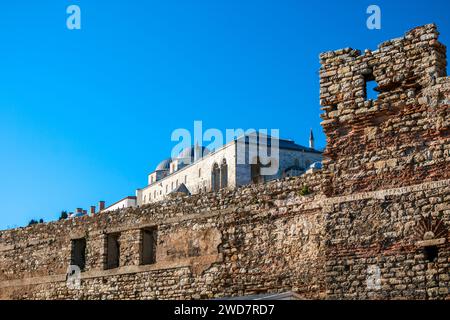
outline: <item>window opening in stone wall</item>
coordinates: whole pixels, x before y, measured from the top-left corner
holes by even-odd
[[[377,100],[378,98],[379,92],[375,90],[378,86],[377,82],[375,80],[373,73],[369,73],[365,75],[364,76],[365,86],[364,90],[365,90],[364,94],[365,98],[366,101],[371,100]]]
[[[85,237],[80,239],[76,239],[71,241],[71,265],[75,265],[79,267],[82,272],[85,268],[86,254],[86,241]]]
[[[147,265],[156,263],[156,257],[157,235],[157,229],[155,228],[148,228],[141,230],[142,234],[141,253],[141,264],[143,265]]]
[[[107,243],[106,247],[107,251],[106,258],[107,258],[106,265],[106,269],[113,269],[119,267],[120,261],[120,246],[119,239],[120,235],[119,233],[115,233],[113,234],[108,234],[107,237]]]
[[[439,251],[437,246],[430,246],[424,248],[425,259],[429,262],[434,262],[437,260]]]

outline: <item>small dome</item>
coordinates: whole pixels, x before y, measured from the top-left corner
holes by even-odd
[[[168,170],[170,169],[171,159],[169,158],[170,159],[166,159],[159,163],[155,170],[156,171],[163,171]]]
[[[311,164],[310,168],[315,169],[322,169],[322,163],[320,162],[316,162],[312,164]]]

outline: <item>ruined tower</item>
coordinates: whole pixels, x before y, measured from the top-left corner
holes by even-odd
[[[437,27],[432,23],[407,32],[404,37],[384,42],[374,51],[366,50],[364,54],[351,48],[327,52],[320,55],[321,64],[320,77],[320,96],[323,113],[323,126],[327,139],[324,168],[328,182],[327,195],[341,195],[361,191],[370,191],[388,187],[400,186],[450,177],[449,152],[449,113],[448,102],[450,82],[446,75],[446,47],[438,41]],[[367,88],[370,82],[376,82],[377,99],[373,100],[367,98]]]
[[[327,137],[322,186],[331,203],[323,207],[327,243],[325,248],[327,297],[340,299],[371,298],[377,299],[398,298],[433,299],[448,298],[450,285],[448,279],[449,270],[450,180],[450,78],[446,77],[446,47],[437,40],[439,34],[435,25],[431,24],[410,30],[404,37],[384,42],[373,52],[367,50],[363,55],[359,50],[345,49],[324,53],[320,56],[322,66],[320,74],[321,102],[324,111],[322,124]],[[375,81],[378,98],[372,100],[367,98],[368,83]]]

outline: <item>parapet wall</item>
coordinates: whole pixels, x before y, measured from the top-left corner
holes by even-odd
[[[350,48],[321,54],[321,101],[324,108],[323,125],[328,141],[323,172],[263,184],[169,200],[137,208],[0,232],[0,299],[172,299],[213,298],[293,291],[306,298],[341,299],[450,299],[449,267],[450,263],[450,148],[449,125],[450,80],[446,77],[445,47],[437,41],[438,35],[435,25],[428,25],[411,30],[402,38],[386,42],[376,51],[363,54]],[[72,288],[66,284],[66,271],[71,262],[72,239],[86,239],[86,264],[81,276],[81,288]],[[144,265],[142,261],[143,230],[157,230],[156,263]],[[112,234],[117,235],[120,248],[119,267],[106,269],[107,237]],[[376,100],[367,100],[365,85],[369,81],[377,81],[380,94]]]

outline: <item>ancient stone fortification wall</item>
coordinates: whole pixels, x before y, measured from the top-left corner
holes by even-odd
[[[363,193],[355,197],[338,197],[323,207],[324,220],[326,221],[326,271],[327,297],[331,299],[335,298],[358,299],[450,299],[450,246],[448,242],[450,221],[450,179],[402,188]],[[371,275],[375,282],[369,285]],[[428,232],[433,231],[433,235]]]
[[[450,216],[450,161],[449,124],[450,79],[444,77],[446,72],[445,47],[437,41],[438,34],[433,24],[409,31],[405,37],[382,44],[378,50],[361,55],[359,51],[347,49],[321,54],[321,102],[324,107],[323,126],[328,139],[323,172],[266,184],[177,199],[112,213],[0,232],[0,298],[81,298],[85,299],[114,298],[171,299],[178,298],[210,298],[292,290],[308,298],[352,299],[387,298],[450,299],[449,284],[450,249],[449,244]],[[65,276],[71,255],[71,240],[86,238],[86,265],[80,289],[71,289],[66,285]],[[156,263],[141,265],[143,229],[157,230]],[[119,268],[105,270],[107,234],[119,234],[120,252]],[[377,81],[380,94],[376,100],[367,100],[365,86],[368,81]],[[302,190],[305,185],[309,186],[311,194],[305,196]]]
[[[328,143],[325,155],[328,159],[324,163],[324,194],[337,199],[336,203],[322,208],[326,225],[326,249],[327,297],[332,298],[449,298],[449,269],[450,257],[448,241],[450,206],[450,107],[450,79],[446,77],[446,48],[438,40],[436,25],[427,25],[408,32],[404,37],[385,42],[375,51],[366,51],[364,55],[352,48],[321,54],[321,102],[324,111],[322,124],[327,135]],[[371,81],[376,81],[379,94],[376,100],[367,99],[366,84]],[[367,280],[372,275],[380,280],[368,286]],[[341,197],[353,194],[355,199]]]
[[[311,175],[304,178],[293,179],[213,194],[199,195],[106,214],[0,232],[0,298],[153,298],[162,299],[185,298],[208,298],[270,292],[295,290],[309,297],[319,297],[324,294],[323,258],[320,254],[323,243],[321,236],[321,216],[319,208],[311,205],[319,193],[317,176]],[[82,275],[82,290],[71,290],[66,286],[65,273],[70,262],[71,240],[83,237],[87,239],[86,268]],[[140,229],[149,227],[157,227],[157,244],[156,263],[152,265],[140,265]],[[106,234],[120,232],[120,268],[104,271]],[[314,193],[307,196],[299,195],[304,182]]]

